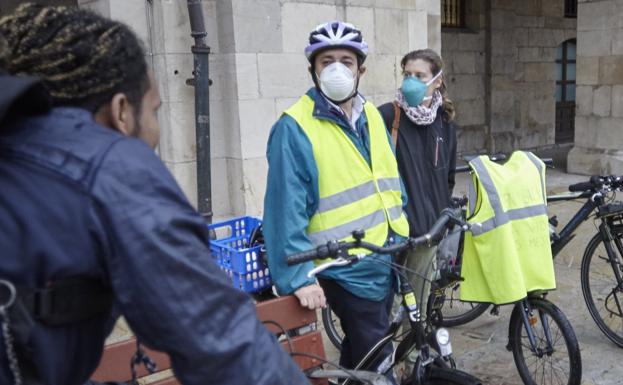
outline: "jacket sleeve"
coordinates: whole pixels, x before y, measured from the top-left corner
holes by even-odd
[[[307,380],[295,364],[256,317],[254,304],[250,296],[233,288],[229,279],[214,263],[210,255],[207,229],[204,220],[190,205],[169,172],[151,149],[136,139],[124,139],[115,144],[103,161],[93,182],[92,193],[94,198],[92,214],[102,231],[93,231],[102,245],[109,245],[103,253],[119,309],[139,339],[148,346],[169,354],[175,375],[185,385],[284,384],[308,384]]]
[[[267,147],[268,171],[267,186],[264,204],[263,230],[272,280],[280,294],[289,294],[301,287],[315,283],[315,280],[307,277],[307,273],[313,268],[313,263],[309,262],[293,266],[287,266],[285,257],[291,254],[312,249],[314,246],[307,236],[306,231],[309,221],[317,207],[319,198],[318,187],[318,171],[313,157],[312,146],[309,140],[297,123],[290,117],[284,114],[272,128]]]

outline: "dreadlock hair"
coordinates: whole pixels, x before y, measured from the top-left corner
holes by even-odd
[[[404,73],[406,64],[410,61],[420,59],[429,63],[430,69],[433,75],[435,75],[445,67],[442,59],[433,49],[423,49],[421,50],[417,50],[410,52],[403,57],[401,61],[401,67]],[[449,99],[447,89],[445,82],[445,76],[442,75],[442,83],[439,89],[443,100],[442,104],[444,112],[444,116],[447,121],[453,120],[455,113],[454,103]]]
[[[99,108],[108,103],[116,93],[125,93],[136,114],[140,115],[141,101],[149,86],[148,72],[143,49],[137,37],[126,25],[100,16],[90,11],[74,7],[64,7],[44,6],[28,3],[18,7],[14,13],[0,19],[0,35],[4,35],[8,45],[4,58],[5,69],[11,74],[37,76],[41,78],[52,99],[54,106],[74,106],[84,108],[95,114]]]

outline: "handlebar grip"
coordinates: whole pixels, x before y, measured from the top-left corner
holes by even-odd
[[[569,191],[572,192],[583,192],[585,191],[592,190],[596,187],[593,183],[589,182],[580,182],[582,183],[577,183],[569,186]]]
[[[287,266],[291,266],[309,261],[310,261],[319,257],[318,249],[310,250],[289,255],[286,259]]]

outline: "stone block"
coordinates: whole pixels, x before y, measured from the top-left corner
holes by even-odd
[[[504,152],[508,153],[513,151],[518,148],[518,138],[512,130],[500,132],[493,132],[491,135],[491,143],[490,147],[491,149],[491,153]]]
[[[511,10],[495,9],[491,9],[491,28],[496,31],[500,30],[511,29],[515,26],[515,12]]]
[[[227,158],[227,165],[229,197],[229,203],[233,215],[236,216],[246,215],[246,209],[244,197],[243,159],[235,159]]]
[[[589,4],[578,4],[578,10],[577,27],[578,31],[591,31],[608,29],[617,24],[619,16],[617,12],[616,2],[611,0],[606,1],[592,2]]]
[[[514,81],[514,79],[506,75],[502,75],[494,74],[491,78],[491,89],[500,91],[505,90],[516,90],[517,86],[517,82]]]
[[[479,51],[481,52],[476,52],[475,58],[476,62],[476,72],[480,74],[484,74],[486,71],[486,56],[484,51]]]
[[[606,56],[600,58],[599,67],[599,83],[602,84],[618,85],[623,84],[623,56]]]
[[[235,45],[237,53],[282,52],[282,32],[281,28],[282,24],[281,6],[278,2],[271,0],[231,0],[234,24],[235,36]],[[311,29],[306,31],[308,34]]]
[[[427,24],[428,32],[428,48],[432,49],[436,52],[441,52],[441,17],[438,15],[428,15],[427,20],[428,26]]]
[[[567,158],[567,166],[568,172],[573,173],[589,175],[601,175],[606,173],[602,171],[601,162],[603,154],[590,151],[585,147],[579,146],[577,143],[570,151]]]
[[[408,51],[427,48],[428,46],[428,32],[430,28],[427,23],[427,15],[425,11],[408,11]]]
[[[617,29],[619,30],[612,31],[612,47],[611,51],[613,55],[623,55],[623,29]]]
[[[346,7],[346,21],[353,24],[362,31],[363,36],[369,47],[369,51],[371,54],[375,53],[375,43],[374,34],[375,30],[374,25],[374,11],[372,8],[356,7]]]
[[[409,45],[408,14],[399,9],[385,9],[375,8],[375,44],[377,54],[390,54],[403,53],[407,52]]]
[[[501,91],[497,90],[491,92],[491,113],[494,113],[502,115],[508,115],[514,113],[515,97],[515,93],[512,91],[506,91],[508,90]]]
[[[540,28],[530,28],[529,31],[529,46],[550,47],[554,47],[558,44],[554,30],[550,29]]]
[[[577,85],[576,88],[576,116],[587,116],[592,114],[593,108],[593,86],[589,86]]]
[[[618,118],[602,117],[597,120],[596,143],[597,148],[609,150],[619,150],[623,149],[623,136],[621,132],[623,125],[623,118]]]
[[[163,53],[171,54],[176,53],[188,53],[194,41],[190,35],[190,26],[187,6],[185,2],[175,1],[158,1],[153,3],[153,17],[154,21],[152,38],[153,42],[152,50],[154,54]]]
[[[544,17],[544,27],[554,29],[569,29],[573,28],[575,31],[575,24],[577,19],[573,19],[560,17]],[[569,20],[572,20],[574,24],[570,24]],[[553,3],[558,3],[556,2],[550,2]],[[562,4],[562,2],[559,3]]]
[[[580,146],[587,147],[592,147],[595,145],[596,137],[595,129],[596,127],[595,117],[591,116],[575,116],[575,133],[574,138],[575,144]]]
[[[208,46],[210,46],[212,53],[219,53],[220,51],[218,35],[219,35],[218,22],[217,1],[215,0],[202,1],[204,14],[204,19],[207,36],[206,38]]]
[[[215,217],[228,217],[233,215],[233,211],[231,207],[231,197],[229,176],[227,164],[229,159],[223,157],[211,158],[211,178],[212,208]]]
[[[458,45],[457,49],[464,51],[481,51],[481,52],[485,50],[485,32],[481,31],[477,33],[458,33]]]
[[[451,75],[450,80],[447,84],[449,93],[452,99],[461,100],[469,100],[484,95],[484,80],[482,76],[478,75]]]
[[[601,56],[610,55],[612,43],[612,36],[602,31],[582,31],[578,33],[577,44],[577,56]]]
[[[491,2],[491,8],[494,9],[501,9],[512,10],[516,7],[513,0],[490,0]]]
[[[281,11],[283,51],[287,53],[295,53],[302,54],[308,42],[309,34],[317,25],[336,19],[336,6],[320,4],[300,3],[296,3],[283,3]],[[364,39],[371,40],[371,31],[364,35]]]
[[[398,87],[397,82],[395,64],[396,57],[393,55],[376,55],[369,58],[366,62],[367,71],[366,72],[360,81],[360,90],[365,95],[393,93],[391,92]]]
[[[210,122],[211,144],[211,155],[216,157],[241,158],[240,137],[240,129],[238,101],[232,100],[210,100]]]
[[[235,45],[235,39],[233,9],[232,1],[216,1],[216,24],[218,31],[218,39],[219,51],[222,53],[235,53],[236,48]]]
[[[543,97],[539,98],[531,98],[528,100],[522,100],[522,103],[525,103],[527,107],[527,125],[529,127],[537,127],[541,125],[554,125],[555,121],[555,102],[554,98],[546,98]]]
[[[556,47],[541,47],[540,49],[540,53],[541,61],[548,62],[554,62],[556,59]]]
[[[265,157],[257,157],[243,160],[243,190],[245,206],[247,215],[259,216],[263,215],[264,199],[266,188],[266,176],[267,178],[268,165]]]
[[[193,65],[193,58],[191,53],[184,54],[156,54],[153,58],[153,68],[159,88],[161,100],[169,102],[179,102],[193,100],[194,96],[193,88],[185,84],[186,79],[192,77]]]
[[[309,64],[304,55],[300,53],[287,54],[258,54],[259,89],[261,97],[295,97],[301,95],[313,84],[308,70]]]
[[[194,103],[174,102],[165,102],[161,107],[158,115],[161,131],[159,148],[161,157],[164,161],[171,162],[187,162],[196,160],[196,145],[195,126]]]
[[[542,16],[542,11],[541,6],[542,0],[525,0],[518,3],[516,1],[514,7],[515,11],[518,15],[533,16]]]
[[[578,56],[576,60],[576,70],[577,68],[576,77],[576,84],[581,85],[597,85],[599,82],[599,61],[600,63],[599,57],[594,57]]]
[[[476,52],[455,52],[454,57],[453,74],[476,74]]]
[[[514,36],[515,44],[518,47],[523,47],[530,46],[530,36],[529,31],[531,31],[527,28],[515,28]]]
[[[623,117],[623,85],[614,85],[612,88],[612,99],[611,104],[612,102],[611,110],[612,116],[619,118]]]
[[[195,160],[190,162],[165,162],[165,164],[179,185],[193,207],[197,208],[197,170]]]
[[[277,115],[275,111],[275,104],[274,99],[257,99],[255,100],[240,100],[239,105],[240,133],[240,146],[242,150],[242,159],[261,157],[265,156],[266,150],[266,146],[271,128],[277,120]]]
[[[459,49],[459,38],[460,34],[452,32],[442,32],[442,54],[445,58],[447,56],[444,52],[451,52],[455,51]]]
[[[551,81],[555,80],[555,63],[524,63],[524,81],[529,82],[540,82]]]
[[[354,6],[374,8],[384,8],[407,9],[424,9],[423,7],[429,8],[433,11],[435,11],[434,7],[435,3],[439,5],[439,0],[365,0],[340,0],[337,4],[339,5]],[[440,10],[436,10],[437,14],[439,14]]]
[[[336,5],[338,2],[338,0],[303,0],[304,2],[309,3],[321,4],[330,5]],[[300,0],[280,0],[281,3],[299,3],[302,1]]]
[[[562,19],[564,15],[564,1],[546,1],[541,1],[541,15],[546,16],[553,18],[557,18]]]
[[[297,101],[298,101],[299,97],[295,97],[297,98],[279,98],[275,99],[275,110],[277,117],[279,117],[290,107]]]
[[[496,57],[491,60],[491,65],[492,73],[498,75],[511,75],[516,72],[516,68],[519,63],[516,62],[515,58],[511,57]]]
[[[516,47],[512,44],[508,43],[513,41],[513,35],[512,31],[508,30],[508,31],[505,30],[499,31],[492,32],[491,41],[491,52],[493,57],[502,56],[509,56],[516,55]]]
[[[484,109],[485,101],[481,98],[476,99],[464,100],[453,100],[455,104],[456,112],[455,120],[459,126],[484,125],[485,123],[485,114]],[[451,100],[454,95],[450,95]]]
[[[592,110],[594,114],[601,117],[605,117],[610,116],[611,112],[612,90],[612,86],[601,86],[594,89],[593,102],[593,106]]]
[[[145,46],[145,50],[149,52],[151,50],[147,18],[148,13],[147,8],[149,6],[147,2],[131,2],[120,0],[108,0],[109,10],[107,13],[99,13],[105,16],[120,21],[126,24],[134,31]],[[103,11],[101,3],[93,11]]]
[[[235,62],[237,93],[237,95],[240,100],[251,99],[255,99],[259,97],[259,86],[258,73],[257,54],[240,54],[235,54]]]
[[[515,25],[519,27],[532,28],[540,28],[544,27],[545,21],[546,20],[542,17],[529,16],[515,15]]]
[[[538,47],[519,47],[518,50],[517,60],[521,62],[538,62],[543,61],[541,54],[541,49]]]
[[[237,98],[237,87],[236,59],[234,54],[218,54],[216,55],[210,55],[210,77],[212,81],[212,85],[210,87],[210,99],[216,99],[233,100]]]
[[[487,136],[486,131],[486,126],[482,125],[467,126],[460,123],[457,132],[458,152],[464,154],[474,154],[484,152],[486,151]]]

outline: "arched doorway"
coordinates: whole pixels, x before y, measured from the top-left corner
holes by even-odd
[[[555,143],[568,143],[573,142],[574,138],[575,106],[576,65],[576,39],[569,39],[557,47],[556,56],[556,91],[555,89],[556,104]]]

